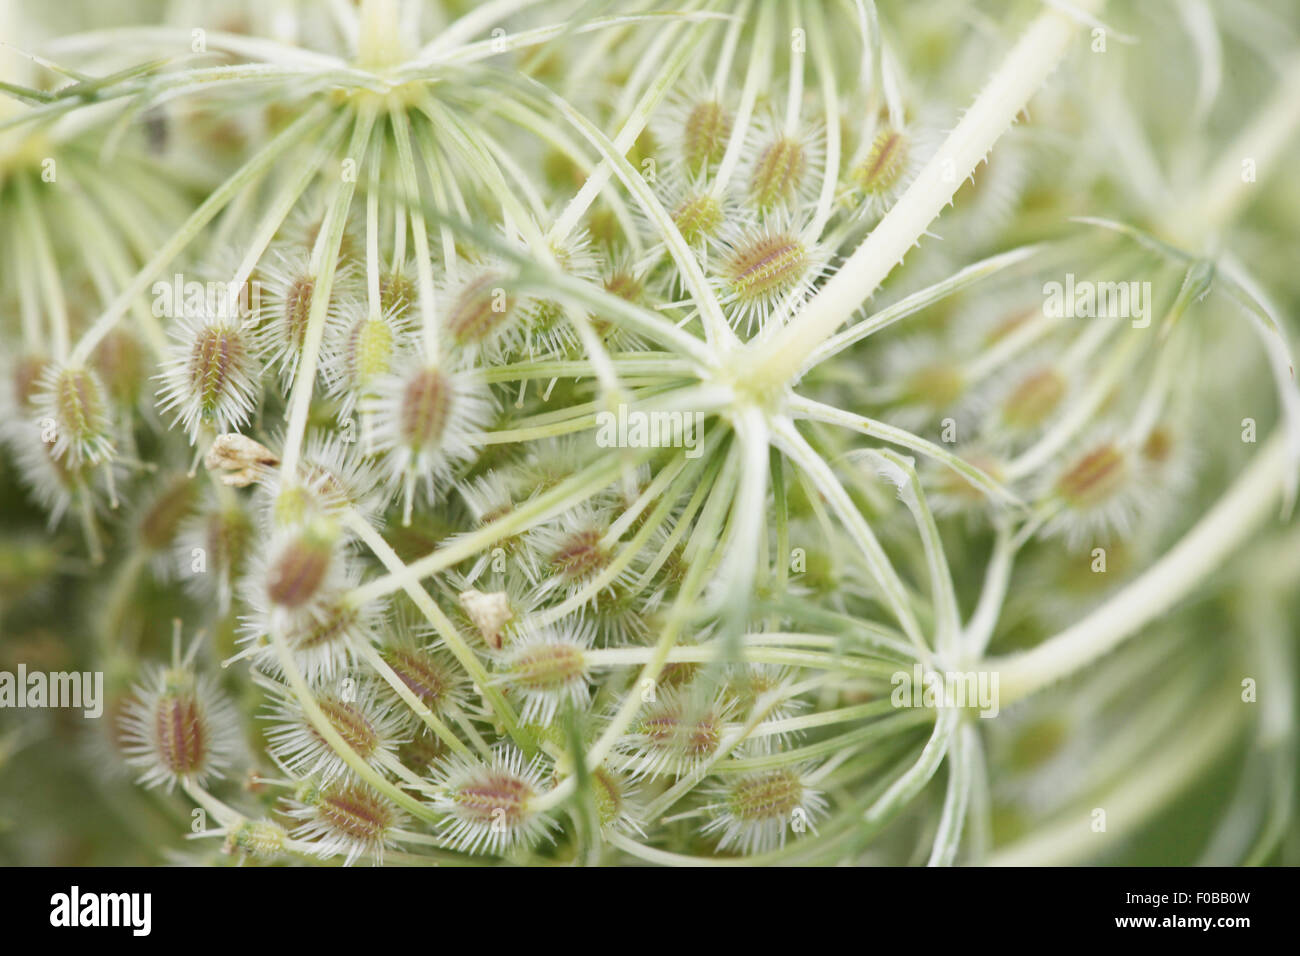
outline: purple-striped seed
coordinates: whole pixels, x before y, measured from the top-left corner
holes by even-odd
[[[453,397],[452,383],[442,372],[435,368],[426,368],[418,371],[407,380],[402,395],[400,409],[399,428],[402,441],[411,448],[437,447],[450,421]]]
[[[178,776],[186,776],[202,772],[210,756],[210,734],[201,706],[192,692],[162,695],[155,706],[153,718],[155,740],[158,758],[166,769]]]
[[[810,267],[810,257],[804,243],[796,236],[785,233],[774,233],[748,239],[736,247],[723,266],[723,272],[735,297],[746,304],[764,301],[790,292],[796,289]]]

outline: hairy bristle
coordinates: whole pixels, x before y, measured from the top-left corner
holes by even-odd
[[[287,835],[282,827],[271,821],[244,820],[227,835],[226,848],[228,852],[238,851],[259,860],[271,860],[283,852]]]
[[[379,376],[389,371],[395,352],[396,343],[394,332],[389,323],[379,318],[363,318],[354,323],[346,339],[345,352],[348,371],[353,385],[362,388]]]
[[[627,301],[634,302],[638,301],[643,291],[643,283],[631,269],[619,269],[604,278],[603,284],[605,291]]]
[[[465,817],[474,822],[490,825],[499,818],[506,826],[518,823],[527,817],[527,803],[535,794],[533,786],[521,777],[504,769],[485,769],[470,780],[452,789],[451,798]]]
[[[721,740],[722,720],[712,709],[693,715],[688,705],[679,703],[674,706],[642,717],[641,729],[654,747],[673,750],[688,758],[696,758],[708,756],[715,750]]]
[[[594,770],[591,775],[592,793],[598,816],[602,824],[608,824],[617,819],[623,809],[625,802],[623,788],[608,770],[602,767]]]
[[[342,641],[361,619],[360,611],[354,606],[344,601],[335,601],[302,622],[295,622],[286,629],[286,639],[296,651],[310,651],[328,647]]]
[[[48,399],[57,423],[58,433],[54,451],[56,458],[66,458],[70,468],[83,464],[98,464],[112,453],[112,443],[109,436],[109,406],[103,387],[94,373],[85,368],[62,368],[48,385]]]
[[[414,280],[402,272],[394,271],[382,275],[380,279],[380,299],[381,311],[385,314],[400,316],[409,309],[416,296],[416,289]]]
[[[67,369],[59,376],[55,396],[56,408],[59,413],[61,424],[79,433],[89,431],[93,422],[102,412],[102,397],[97,386],[83,370]]]

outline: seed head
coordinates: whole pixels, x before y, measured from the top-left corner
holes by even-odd
[[[485,347],[508,330],[514,318],[517,301],[515,296],[507,291],[505,275],[495,270],[489,269],[477,274],[465,281],[455,293],[445,318],[445,327],[452,340],[459,346]]]
[[[381,699],[372,683],[350,675],[320,689],[315,696],[315,702],[331,728],[360,759],[377,766],[391,758],[399,745],[408,739],[402,733],[401,716],[386,699]],[[333,780],[348,771],[348,764],[316,727],[295,696],[286,686],[262,677],[259,681],[275,698],[267,718],[273,725],[267,733],[268,751],[278,764],[294,777],[317,776],[324,781]]]
[[[375,396],[362,406],[365,413],[373,417],[373,445],[380,456],[391,486],[402,489],[404,518],[408,523],[417,492],[422,490],[427,500],[435,498],[435,487],[446,481],[454,465],[472,458],[478,435],[492,410],[474,377],[453,371],[445,367],[416,362],[383,379],[377,386]]]
[[[814,819],[825,814],[826,802],[821,794],[807,786],[801,773],[793,768],[784,768],[726,778],[724,783],[710,792],[711,800],[705,810],[713,816],[703,829],[704,834],[721,834],[718,844],[719,851],[736,850],[745,854],[763,853],[784,846],[788,833],[812,826]]]
[[[819,273],[814,253],[793,229],[782,226],[765,226],[742,230],[727,240],[727,247],[719,265],[722,303],[727,306],[732,324],[751,329],[756,319],[761,326],[773,311],[786,303],[797,304],[810,290]]]
[[[292,383],[301,356],[317,294],[317,278],[311,267],[309,257],[305,252],[276,250],[273,254],[273,261],[260,267],[266,291],[255,319],[257,331],[256,342],[259,352],[268,366],[278,366],[282,382]],[[323,321],[331,325],[338,322],[338,289],[346,284],[350,277],[350,266],[345,260],[336,272],[334,286]]]
[[[438,713],[459,703],[463,695],[464,680],[456,664],[449,660],[444,652],[440,653],[427,649],[399,645],[386,648],[381,652],[384,659],[410,691],[433,713]]]
[[[322,593],[334,562],[337,539],[337,531],[332,524],[324,521],[317,521],[299,533],[289,536],[277,550],[270,564],[265,582],[266,595],[272,605],[291,610],[302,609]]]
[[[635,774],[653,776],[680,776],[688,774],[714,755],[727,730],[727,719],[734,706],[733,702],[714,695],[705,695],[690,687],[670,689],[660,694],[657,700],[644,706],[632,732],[620,743],[620,749],[632,758],[632,768]]]
[[[1064,531],[1071,545],[1077,547],[1105,542],[1129,529],[1138,514],[1149,509],[1153,502],[1156,466],[1142,458],[1139,451],[1111,439],[1095,441],[1084,453],[1067,463],[1047,489],[1046,496],[1060,506],[1057,514],[1044,528],[1049,533]]]
[[[910,146],[909,140],[905,133],[886,126],[878,132],[872,141],[865,158],[853,168],[850,177],[855,186],[870,196],[886,196],[892,193],[901,183],[908,166]]]
[[[283,851],[287,835],[281,826],[269,820],[245,820],[228,832],[223,848],[224,852],[232,854],[237,852],[249,858],[262,862],[269,862],[279,857]]]
[[[1124,485],[1129,465],[1128,456],[1113,443],[1106,443],[1092,449],[1072,463],[1056,481],[1056,490],[1069,506],[1081,509],[1093,507],[1104,502],[1118,492]]]
[[[290,476],[281,469],[260,469],[257,474],[263,489],[268,524],[283,528],[308,522],[315,518],[335,520],[352,509],[369,516],[379,505],[380,477],[370,461],[359,452],[357,445],[346,432],[312,431],[308,436],[301,454],[296,475]]]
[[[376,865],[382,864],[384,850],[394,845],[393,833],[405,824],[405,815],[387,799],[364,784],[341,780],[325,785],[314,779],[309,779],[299,786],[296,798],[290,802],[289,815],[303,821],[293,832],[293,838],[315,842],[318,855],[326,859],[340,855],[345,855],[345,865],[351,866],[362,854],[371,856]]]
[[[106,392],[97,374],[93,370],[50,364],[43,372],[34,401],[36,414],[52,426],[52,457],[74,469],[84,466],[94,467],[110,460],[114,453],[111,410]]]
[[[562,589],[571,597],[588,585],[606,569],[613,557],[613,550],[604,540],[612,521],[605,509],[585,504],[563,515],[555,521],[534,529],[528,536],[528,548],[537,555],[542,573],[539,588],[544,595]]]
[[[379,609],[373,605],[358,606],[347,599],[341,589],[331,588],[313,603],[309,613],[285,615],[278,620],[256,605],[243,621],[241,642],[245,647],[240,657],[249,657],[260,670],[274,674],[281,674],[281,661],[269,638],[270,628],[278,626],[294,660],[294,665],[310,685],[317,686],[338,679],[356,663],[359,648],[375,639],[377,629],[381,624]]]
[[[399,318],[405,315],[416,301],[418,294],[416,283],[407,269],[395,267],[381,274],[380,281],[380,299],[381,311],[384,315]]]
[[[638,791],[632,781],[603,766],[593,769],[591,776],[592,795],[600,825],[604,828],[621,831],[633,835],[644,835],[641,819],[643,809],[638,798]]]
[[[450,758],[437,770],[434,806],[446,815],[440,826],[443,838],[449,846],[462,852],[500,855],[513,848],[532,846],[547,835],[555,824],[530,806],[541,790],[541,768],[537,761],[525,765],[522,753],[510,746],[496,748],[489,764],[472,763],[456,755]]]
[[[524,700],[521,717],[527,722],[548,725],[553,721],[558,711],[566,705],[585,710],[589,697],[588,667],[584,651],[591,645],[592,634],[589,628],[576,627],[561,631],[528,626],[502,654],[498,669],[498,681]]]
[[[258,396],[261,371],[249,332],[235,319],[215,315],[199,316],[182,316],[173,321],[172,353],[158,377],[161,383],[158,393],[160,411],[174,413],[174,423],[183,425],[192,443],[196,443],[201,429],[207,428],[219,433],[232,432],[248,423]]]
[[[676,207],[672,214],[673,221],[687,243],[696,244],[712,239],[718,236],[724,223],[724,213],[722,203],[710,193],[702,192],[685,197]]]
[[[237,718],[233,707],[206,676],[197,675],[192,667],[197,641],[182,661],[177,654],[171,666],[152,668],[124,706],[119,725],[128,762],[142,771],[140,782],[149,787],[162,785],[170,790],[178,781],[202,784],[210,776],[221,777],[237,746]]]
[[[1016,429],[1032,428],[1046,420],[1058,406],[1066,391],[1067,384],[1063,375],[1055,369],[1048,367],[1032,372],[1020,382],[1004,401],[1002,407],[1002,419],[1010,427]]]

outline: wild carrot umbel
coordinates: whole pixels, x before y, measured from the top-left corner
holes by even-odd
[[[108,794],[123,757],[158,801],[187,801],[212,819],[195,841],[142,818],[137,852],[246,862],[489,863],[1237,862],[1284,858],[1297,723],[1290,684],[1295,652],[1285,610],[1298,575],[1290,513],[1300,475],[1300,405],[1284,316],[1300,295],[1284,251],[1297,238],[1283,206],[1300,107],[1300,59],[1289,34],[1257,35],[1280,0],[1240,22],[1203,4],[993,3],[974,31],[944,2],[717,0],[616,2],[600,12],[557,0],[479,4],[361,0],[270,11],[199,3],[178,19],[63,35],[31,26],[30,58],[0,86],[0,332],[3,339],[0,620],[16,651],[105,671],[123,731],[82,748]],[[1148,860],[1139,836],[1227,751],[1247,740],[1252,752],[1212,835],[1174,817],[1184,858]],[[173,617],[196,638],[156,670]],[[1200,76],[1194,111],[1168,75]]]

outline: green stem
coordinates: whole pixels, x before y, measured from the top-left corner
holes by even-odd
[[[739,660],[749,663],[764,663],[788,667],[811,668],[833,671],[837,670],[886,679],[898,671],[898,664],[830,653],[755,646],[743,643],[737,648],[724,647],[715,640],[709,644],[675,647],[664,658],[665,663],[713,663],[722,661]],[[591,667],[643,665],[658,658],[656,648],[607,648],[586,651],[583,658]]]

